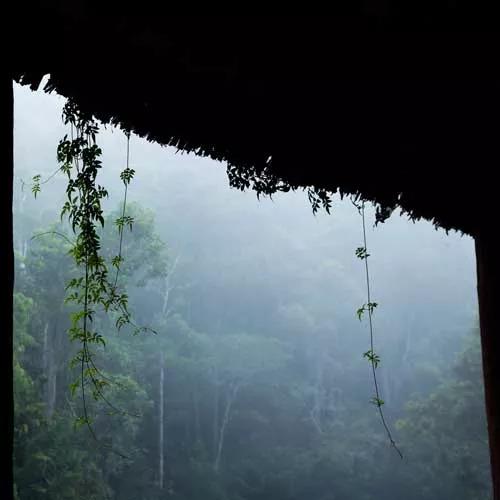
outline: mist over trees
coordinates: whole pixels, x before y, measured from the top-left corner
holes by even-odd
[[[85,426],[74,425],[83,408],[80,396],[70,394],[77,372],[69,365],[77,347],[68,338],[71,307],[65,303],[65,285],[75,274],[59,214],[65,195],[63,174],[43,183],[57,168],[55,150],[66,131],[60,119],[63,99],[16,87],[14,209],[16,266],[15,321],[15,474],[17,498],[24,500],[55,499],[189,500],[340,499],[489,499],[490,492],[489,463],[481,371],[472,239],[435,230],[428,222],[413,223],[396,214],[375,229],[373,211],[367,213],[372,295],[379,305],[374,313],[375,343],[382,362],[377,370],[386,417],[405,458],[401,460],[391,447],[371,400],[373,393],[370,367],[363,355],[369,348],[367,322],[357,320],[356,311],[366,300],[363,265],[354,253],[362,242],[361,217],[349,201],[335,198],[331,214],[312,215],[305,193],[289,193],[258,201],[254,194],[229,189],[224,167],[208,160],[162,148],[133,137],[130,144],[131,165],[137,172],[130,186],[128,210],[135,220],[133,230],[124,232],[122,282],[127,288],[134,322],[153,327],[156,333],[117,331],[112,316],[100,315],[95,319],[107,342],[96,354],[96,361],[108,383],[103,390],[107,399],[87,397],[95,440]],[[122,193],[119,175],[125,164],[126,138],[121,132],[109,128],[98,136],[103,153],[102,183],[110,192],[102,235],[103,253],[111,258],[118,238],[113,222],[119,213]],[[41,191],[35,200],[30,189],[31,177],[41,173]]]

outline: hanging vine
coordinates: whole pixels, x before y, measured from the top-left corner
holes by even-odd
[[[127,132],[127,153],[126,168],[119,174],[124,186],[124,196],[121,215],[115,222],[119,236],[118,253],[110,260],[115,275],[110,279],[110,269],[101,252],[100,230],[105,226],[101,201],[109,196],[107,190],[96,182],[102,164],[100,159],[102,151],[95,141],[100,127],[93,116],[82,112],[74,102],[70,100],[63,107],[63,122],[70,127],[70,136],[66,135],[58,144],[57,157],[60,167],[44,181],[37,175],[32,178],[32,192],[36,198],[41,189],[41,185],[47,182],[60,171],[67,175],[68,180],[66,190],[67,199],[61,210],[61,219],[66,217],[75,236],[70,251],[76,265],[82,271],[80,276],[70,280],[66,287],[67,293],[66,302],[77,306],[77,310],[71,314],[70,339],[80,343],[80,348],[70,363],[72,367],[79,367],[79,377],[70,386],[73,394],[80,388],[82,397],[83,415],[77,417],[77,424],[86,424],[95,438],[87,408],[87,395],[89,391],[95,400],[103,400],[117,412],[126,413],[115,408],[106,398],[102,390],[111,382],[95,364],[93,348],[107,345],[104,336],[94,327],[96,314],[101,311],[114,315],[117,329],[132,326],[135,334],[144,331],[155,331],[147,327],[140,327],[133,322],[128,307],[128,295],[119,289],[118,280],[123,259],[122,252],[125,227],[132,230],[134,219],[126,214],[128,187],[136,172],[129,167],[130,147],[130,136]],[[367,301],[356,311],[359,321],[367,312],[370,338],[370,349],[362,355],[370,362],[375,393],[371,400],[376,407],[389,441],[401,458],[402,454],[393,437],[382,408],[385,403],[381,397],[376,371],[381,361],[374,347],[373,313],[378,304],[371,298],[364,202],[360,204],[353,200],[362,218],[363,236],[363,246],[356,248],[356,256],[365,262]],[[322,205],[328,213],[331,207],[331,198],[326,191],[310,189],[307,193],[315,214]],[[377,221],[384,220],[388,215],[377,210]],[[265,193],[270,195],[273,189],[261,189]]]
[[[365,204],[363,200],[360,205],[356,201],[352,200],[361,216],[362,222],[363,242],[363,246],[356,249],[355,253],[358,258],[364,260],[367,297],[367,302],[362,305],[357,311],[358,319],[361,321],[366,312],[368,317],[370,344],[370,349],[362,355],[369,361],[371,367],[373,384],[375,393],[370,402],[375,405],[378,411],[381,422],[391,444],[402,460],[403,456],[393,437],[390,429],[386,421],[384,412],[382,407],[385,403],[381,397],[377,374],[377,369],[381,361],[380,356],[376,353],[374,343],[374,337],[373,316],[374,310],[378,307],[378,303],[373,301],[371,297],[370,278],[368,259],[370,255],[367,249],[367,244],[365,214]]]
[[[95,439],[87,406],[87,397],[90,392],[94,400],[102,400],[117,413],[129,414],[116,408],[106,397],[103,391],[112,381],[98,368],[94,360],[96,347],[107,345],[103,334],[94,327],[97,313],[102,312],[113,315],[117,329],[132,326],[134,334],[152,329],[136,325],[133,321],[128,306],[128,295],[119,289],[118,282],[123,257],[122,252],[124,232],[127,227],[132,230],[134,219],[126,213],[128,187],[136,172],[129,166],[130,150],[130,134],[127,133],[127,149],[126,168],[119,174],[124,186],[124,196],[121,215],[115,222],[119,236],[118,253],[111,259],[112,277],[107,263],[101,252],[100,232],[104,226],[104,217],[101,201],[109,196],[107,190],[97,183],[97,176],[102,166],[101,159],[102,151],[95,141],[99,128],[97,121],[91,116],[81,111],[73,101],[68,100],[63,109],[63,122],[70,127],[70,135],[65,135],[58,145],[57,158],[60,165],[57,171],[42,183],[40,175],[33,176],[32,189],[35,198],[40,191],[40,185],[49,181],[59,170],[67,175],[66,200],[61,211],[61,220],[66,218],[75,236],[72,240],[61,234],[72,245],[69,252],[81,274],[67,282],[65,303],[76,305],[76,311],[72,312],[69,334],[71,340],[79,343],[80,347],[69,365],[80,368],[78,378],[69,386],[73,395],[80,389],[82,398],[82,414],[75,419],[78,425],[87,425]]]

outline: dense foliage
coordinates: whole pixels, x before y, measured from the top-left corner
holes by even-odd
[[[255,327],[220,322],[205,332],[196,327],[180,312],[191,298],[189,290],[171,293],[176,270],[171,258],[171,274],[161,278],[166,255],[149,213],[134,206],[135,228],[128,238],[125,252],[132,264],[126,274],[138,312],[153,318],[159,334],[123,335],[103,315],[99,327],[107,332],[108,343],[98,359],[110,380],[105,396],[117,409],[112,416],[106,403],[97,400],[92,408],[98,441],[72,425],[80,403],[68,393],[72,376],[67,364],[76,349],[67,338],[68,306],[64,306],[64,283],[73,272],[65,241],[52,234],[33,240],[25,257],[19,256],[15,302],[16,446],[16,483],[19,499],[114,498],[244,499],[336,498],[381,498],[488,498],[488,461],[481,391],[480,359],[477,334],[472,335],[453,368],[436,367],[432,390],[415,399],[401,394],[390,402],[406,457],[403,463],[391,453],[383,433],[374,424],[373,412],[368,404],[369,381],[342,339],[343,332],[329,333],[304,305],[277,303],[275,329],[271,332]],[[163,485],[160,489],[160,453],[163,458]],[[359,386],[365,384],[366,397],[360,396]],[[159,434],[163,434],[163,451],[159,450]],[[160,413],[160,390],[164,407]]]
[[[487,500],[490,486],[478,335],[475,328],[473,289],[463,258],[420,226],[391,225],[390,221],[372,234],[374,295],[383,306],[376,310],[378,352],[382,352],[379,379],[387,418],[405,457],[402,462],[389,444],[373,404],[369,367],[363,357],[370,345],[366,324],[358,321],[355,310],[365,301],[364,278],[354,251],[360,246],[359,215],[350,216],[346,205],[333,205],[333,215],[313,217],[291,192],[274,204],[256,201],[246,194],[223,190],[223,178],[194,165],[161,170],[137,143],[135,153],[145,159],[134,181],[129,208],[135,227],[124,237],[120,280],[128,288],[130,312],[139,324],[152,325],[157,333],[116,330],[114,318],[98,312],[93,324],[106,338],[106,346],[97,346],[94,359],[108,383],[102,388],[106,398],[88,399],[96,440],[85,426],[75,427],[75,417],[81,416],[81,398],[70,391],[76,375],[69,363],[80,348],[67,337],[73,305],[65,302],[65,284],[76,275],[69,242],[56,233],[68,233],[58,218],[60,184],[45,185],[36,202],[16,187],[15,402],[15,474],[17,499],[216,500],[364,500],[437,499]],[[112,258],[116,253],[116,220],[122,213],[104,205],[106,223],[99,235],[103,257]],[[26,151],[17,153],[18,176],[33,174]],[[115,161],[103,175],[119,177],[120,161]],[[119,196],[124,185],[104,179],[103,183]],[[388,230],[399,236],[394,239],[380,251]]]

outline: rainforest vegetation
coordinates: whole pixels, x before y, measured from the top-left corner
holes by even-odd
[[[435,230],[430,223],[414,223],[397,214],[373,228],[374,212],[366,210],[372,293],[378,305],[373,314],[375,341],[380,361],[377,370],[384,415],[403,456],[402,460],[390,444],[372,399],[373,387],[369,362],[362,356],[370,349],[368,323],[355,313],[366,300],[364,268],[355,250],[364,244],[360,216],[349,200],[334,199],[330,214],[312,212],[305,193],[285,193],[271,200],[229,189],[224,167],[208,160],[161,148],[133,136],[130,141],[130,163],[136,174],[129,187],[127,213],[135,223],[123,231],[120,285],[126,289],[132,322],[148,328],[117,327],[114,314],[98,313],[93,321],[103,338],[92,357],[99,374],[101,395],[90,388],[84,399],[75,383],[82,376],[73,360],[80,346],[68,336],[75,305],[67,301],[67,285],[79,272],[71,255],[71,230],[60,216],[67,180],[62,173],[48,179],[57,168],[56,148],[67,129],[61,120],[62,99],[16,88],[14,209],[16,271],[14,312],[15,438],[15,484],[17,499],[210,500],[485,500],[490,498],[489,463],[482,380],[472,239]],[[119,240],[115,221],[122,216],[123,186],[119,176],[125,167],[127,142],[124,133],[109,128],[98,135],[103,152],[102,182],[110,193],[104,205],[104,226],[99,231],[102,256],[112,260]],[[34,198],[30,181],[39,174],[40,190]]]

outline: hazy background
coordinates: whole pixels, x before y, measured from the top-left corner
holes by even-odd
[[[478,341],[476,283],[473,239],[433,228],[429,222],[411,222],[395,213],[387,222],[374,228],[373,210],[367,210],[372,299],[379,304],[374,316],[375,346],[382,359],[378,372],[386,417],[405,456],[402,462],[390,447],[370,399],[374,395],[369,364],[362,354],[369,349],[367,321],[358,321],[356,311],[366,300],[364,268],[354,251],[362,244],[361,217],[349,200],[334,199],[332,213],[314,215],[303,191],[257,200],[255,193],[229,189],[224,165],[131,137],[130,164],[137,171],[129,190],[129,205],[139,223],[137,231],[125,235],[137,267],[129,273],[130,304],[137,321],[154,325],[159,335],[140,338],[116,331],[102,319],[110,342],[99,358],[107,372],[128,382],[128,393],[114,396],[141,412],[141,418],[98,417],[97,434],[130,452],[127,460],[96,447],[84,428],[74,432],[70,422],[79,409],[79,399],[69,397],[67,363],[73,348],[65,338],[64,280],[70,264],[54,237],[30,239],[56,222],[64,199],[65,177],[60,173],[44,185],[36,201],[29,190],[32,176],[41,173],[43,181],[57,169],[56,144],[67,131],[61,121],[63,98],[15,86],[15,243],[18,266],[17,287],[18,382],[16,477],[19,498],[91,498],[268,499],[489,498],[489,476]],[[101,183],[109,189],[108,211],[118,210],[124,192],[118,176],[125,166],[126,140],[122,132],[108,127],[97,139],[104,152]],[[169,276],[150,274],[139,287],[132,277],[144,267],[160,268],[166,260]],[[79,449],[67,458],[60,449]]]

